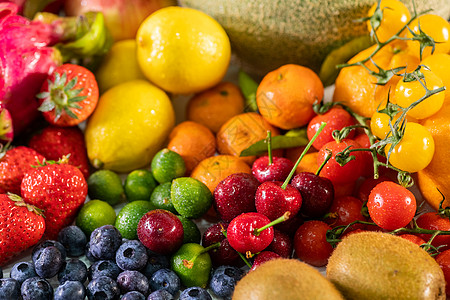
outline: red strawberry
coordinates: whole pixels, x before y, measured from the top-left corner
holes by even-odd
[[[40,210],[33,206],[25,203],[20,196],[13,194],[0,194],[0,266],[2,266],[12,258],[23,251],[38,243],[45,231],[45,222]]]
[[[84,204],[87,194],[87,183],[79,168],[69,164],[64,159],[60,162],[46,162],[41,166],[26,173],[22,181],[21,188],[22,196],[25,202],[32,204],[43,210],[46,220],[47,227],[46,232],[46,237],[50,239],[55,239],[58,233],[62,228],[71,224],[74,220],[80,208]]]
[[[51,124],[61,126],[74,126],[86,120],[93,112],[97,104],[99,96],[98,85],[93,73],[84,67],[79,65],[67,64],[63,64],[55,69],[53,73],[49,75],[47,79],[41,87],[41,91],[37,96],[40,105],[38,109],[43,112],[44,118]]]
[[[83,133],[79,127],[66,127],[48,126],[39,133],[35,134],[29,141],[28,146],[43,155],[44,155],[47,160],[52,160],[56,161],[69,154],[70,154],[69,160],[69,164],[79,167],[85,177],[88,178],[89,174],[89,161],[87,155],[86,147]]]
[[[0,153],[0,193],[3,194],[9,192],[16,194],[20,194],[21,190],[20,186],[23,177],[26,172],[33,168],[32,165],[37,165],[44,160],[44,156],[43,156],[31,148],[23,146],[18,146],[18,147],[6,149]]]

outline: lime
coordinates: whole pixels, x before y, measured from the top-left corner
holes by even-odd
[[[157,208],[160,209],[164,209],[169,211],[175,214],[179,214],[178,213],[174,207],[172,202],[171,199],[171,188],[172,184],[171,182],[167,182],[156,186],[150,198],[150,202]]]
[[[149,201],[141,200],[137,200],[126,204],[119,212],[116,218],[115,222],[115,226],[120,232],[124,238],[132,240],[134,239],[138,239],[137,234],[137,227],[140,220],[143,215],[149,211],[154,209],[153,205]]]
[[[160,183],[169,182],[174,179],[180,177],[184,175],[186,171],[185,163],[182,157],[177,153],[171,150],[164,148],[157,153],[152,160],[151,165],[152,172],[155,179]]]
[[[187,218],[198,218],[205,214],[208,211],[212,204],[212,195],[209,189],[205,184],[198,180],[190,177],[180,177],[172,181],[171,194],[172,203],[179,214]]]
[[[182,245],[176,253],[171,258],[171,268],[180,278],[183,285],[187,287],[197,286],[205,288],[209,279],[211,268],[211,259],[205,248],[198,244],[194,243],[188,243]]]
[[[85,234],[89,237],[92,231],[96,230],[95,229],[104,225],[114,225],[116,217],[116,213],[112,206],[107,202],[95,199],[89,201],[83,205],[78,214],[76,220],[76,225],[82,229]]]
[[[183,226],[184,234],[183,244],[190,243],[195,243],[199,244],[201,239],[201,233],[198,227],[195,222],[192,221],[192,220],[182,216],[178,215],[177,216],[180,220]]]
[[[120,201],[125,198],[125,196],[121,178],[118,174],[110,170],[104,170],[96,171],[90,175],[87,181],[88,187],[88,194],[91,199],[95,199],[105,201],[111,205],[115,205]]]
[[[149,170],[142,169],[138,169],[131,172],[127,176],[124,183],[124,190],[128,201],[143,200],[149,200],[151,195],[157,184],[152,174]]]

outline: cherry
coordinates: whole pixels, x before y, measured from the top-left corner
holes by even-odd
[[[366,217],[362,213],[363,203],[357,198],[350,196],[345,196],[341,197],[335,198],[331,206],[325,219],[326,223],[333,227],[347,225],[355,221],[367,221]],[[351,229],[355,229],[359,228],[362,229],[366,226],[363,224],[355,224],[351,226]]]
[[[304,222],[303,218],[298,214],[292,217],[291,217],[287,220],[274,226],[274,228],[282,232],[292,238],[293,238],[294,235],[299,226],[303,224]]]
[[[313,266],[320,267],[326,265],[333,250],[331,244],[327,242],[326,237],[327,231],[332,229],[329,225],[321,221],[315,220],[308,221],[299,227],[294,237],[294,243],[295,255],[301,260]]]
[[[224,222],[219,222],[208,227],[203,234],[201,244],[202,242],[202,246],[207,247],[220,242],[220,246],[219,247],[209,251],[209,255],[210,255],[213,266],[216,267],[223,265],[230,265],[237,266],[241,265],[242,261],[239,256],[238,252],[231,247],[228,240],[222,232],[227,230],[228,224]]]
[[[260,213],[251,212],[249,213],[245,213],[238,216],[231,221],[227,229],[227,237],[230,244],[236,251],[247,254],[247,256],[261,251],[268,247],[273,240],[274,234],[274,230],[272,226],[285,220],[289,217],[289,212],[287,212],[281,217],[276,220],[271,222],[269,218]]]
[[[268,181],[283,181],[289,174],[294,165],[292,161],[286,158],[282,157],[272,157],[271,144],[271,132],[267,130],[267,136],[266,140],[268,147],[268,155],[256,159],[252,166],[252,173],[259,182],[262,183]]]
[[[184,234],[183,225],[177,216],[171,212],[163,209],[156,209],[150,211],[143,215],[138,224],[137,229],[137,234],[139,239],[142,243],[145,246],[150,250],[156,253],[166,255],[175,252],[183,243]]]
[[[256,256],[253,262],[252,267],[250,270],[251,271],[255,270],[257,267],[266,262],[274,259],[281,258],[281,256],[274,252],[270,251],[263,251],[256,255]]]
[[[280,256],[286,258],[290,258],[292,254],[293,250],[293,247],[291,239],[287,234],[280,231],[276,229],[274,229],[274,237],[272,243],[268,246],[266,250],[274,252]]]
[[[315,218],[323,216],[329,210],[334,198],[334,188],[332,182],[328,179],[317,175],[311,172],[301,172],[292,179],[291,185],[298,189],[300,191],[302,198],[302,205],[300,211],[301,214],[308,217]]]
[[[252,212],[256,212],[255,203],[255,197],[256,191],[259,185],[259,181],[251,174],[245,173],[233,173],[218,183],[214,191],[213,204],[219,218],[225,222],[229,222],[241,213]]]

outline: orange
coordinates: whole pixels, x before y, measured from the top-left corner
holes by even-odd
[[[241,159],[237,157],[230,155],[217,155],[205,159],[198,164],[191,174],[190,177],[194,178],[204,183],[210,190],[213,194],[215,188],[217,184],[228,176],[235,173],[251,173],[251,168]]]
[[[376,85],[377,78],[369,73],[367,69],[361,66],[344,67],[340,72],[335,82],[335,88],[332,101],[336,102],[340,101],[351,108],[354,112],[362,116],[370,118],[377,109],[378,105],[388,97],[389,89],[392,96],[396,83],[400,80],[400,76],[393,76],[386,85]],[[391,70],[398,67],[407,66],[406,72],[411,72],[418,67],[419,59],[409,51],[405,42],[401,41],[396,41],[385,46],[373,57],[373,61],[381,68],[385,70]],[[369,56],[375,49],[376,45],[362,51],[352,58],[348,63],[355,63],[361,61]],[[364,64],[372,71],[379,71],[370,60]],[[399,72],[405,72],[404,70]]]
[[[318,168],[317,160],[317,156],[318,152],[311,148],[310,149],[307,154],[306,153],[297,167],[295,173],[297,174],[303,172],[307,172],[316,173],[316,172]],[[286,149],[286,157],[290,160],[295,164],[303,151],[304,147],[297,147],[293,148],[290,148]]]
[[[315,102],[320,102],[324,95],[324,88],[320,79],[316,73],[310,69],[306,67],[294,64],[287,64],[265,75],[258,87],[256,95],[257,106],[262,116],[271,124],[282,129],[287,130],[304,126],[312,119],[315,114],[312,107]]]
[[[238,86],[230,82],[222,82],[217,85],[209,89],[194,95],[188,102],[186,110],[186,115],[187,119],[204,125],[210,129],[213,133],[217,133],[223,124],[232,117],[238,114],[243,113],[244,109],[244,98]]]
[[[450,206],[450,185],[448,184],[450,181],[450,136],[448,132],[450,125],[450,104],[446,103],[441,109],[441,110],[432,116],[421,122],[430,132],[432,134],[435,144],[435,153],[429,165],[424,170],[417,172],[417,183],[420,191],[425,200],[434,208],[438,210],[439,204],[443,198],[439,191],[442,192],[446,199],[442,207]]]
[[[169,140],[167,148],[179,154],[184,160],[186,167],[186,174],[189,174],[197,165],[199,163],[206,158],[214,155],[216,151],[216,143],[214,134],[209,129],[203,125],[192,121],[184,121],[173,128],[173,129],[169,135]]]
[[[260,114],[253,112],[239,114],[233,117],[223,124],[216,136],[216,140],[219,153],[231,155],[238,157],[242,151],[257,142],[266,138],[267,136],[267,131],[270,130],[273,137],[274,136],[279,135],[279,130],[268,123]],[[255,160],[256,156],[250,156],[246,157],[242,157],[242,160],[250,164]]]

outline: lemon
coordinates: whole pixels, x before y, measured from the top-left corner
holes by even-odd
[[[139,66],[137,61],[136,48],[136,42],[134,38],[120,41],[114,43],[108,53],[95,73],[100,92],[103,93],[108,89],[114,86],[124,82],[136,79],[146,79]]]
[[[221,25],[215,20],[206,14],[194,9],[176,6],[171,6],[159,10],[147,17],[140,26],[136,36],[138,62],[145,76],[152,82],[166,91],[177,94],[185,94],[198,92],[211,87],[220,82],[225,75],[230,61],[231,51],[229,38]]]
[[[96,169],[107,169],[121,173],[126,173],[149,165],[153,157],[162,147],[175,122],[175,114],[171,101],[164,91],[145,80],[133,80],[118,85],[105,92],[100,98],[97,106],[86,125],[85,138],[88,156],[91,163]]]

